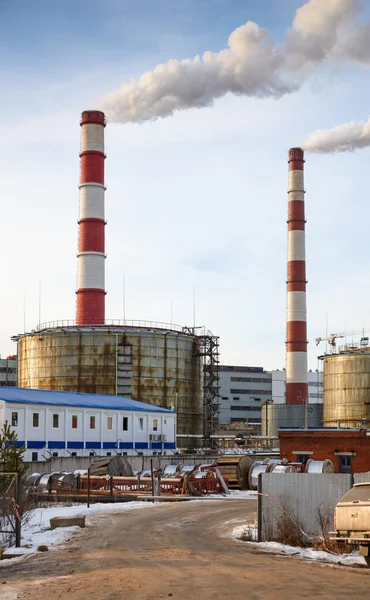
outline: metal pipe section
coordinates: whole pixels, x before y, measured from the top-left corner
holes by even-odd
[[[286,345],[286,404],[305,404],[308,400],[307,367],[306,279],[305,252],[305,225],[304,186],[304,151],[300,148],[290,148],[289,154],[288,223],[288,252],[287,275],[287,322]]]
[[[105,223],[105,205],[104,162],[105,158],[104,149],[104,139],[105,117],[104,112],[94,110],[83,112],[81,118],[80,179],[79,219],[78,260],[77,282],[76,325],[97,325],[104,324],[105,318]]]

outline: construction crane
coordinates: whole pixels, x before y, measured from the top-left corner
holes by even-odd
[[[369,329],[362,329],[360,330],[331,334],[327,337],[318,337],[315,341],[317,346],[323,341],[327,341],[332,348],[336,348],[336,338],[344,338],[350,336],[358,335],[362,334],[363,337],[361,338],[360,345],[364,346],[368,345],[369,338],[363,336],[365,333],[369,333],[370,331]]]

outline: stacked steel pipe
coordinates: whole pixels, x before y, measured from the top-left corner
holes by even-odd
[[[105,114],[100,111],[83,111],[81,119],[80,179],[79,228],[77,289],[76,320],[76,325],[84,325],[105,324],[105,225],[105,213],[104,198],[105,194],[104,175],[104,140]]]
[[[290,148],[289,153],[288,224],[288,265],[287,288],[287,323],[286,346],[286,404],[305,404],[308,398],[307,369],[307,334],[306,311],[306,277],[305,254],[305,223],[304,182],[304,151],[300,148]]]

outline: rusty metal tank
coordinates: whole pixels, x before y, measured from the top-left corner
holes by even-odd
[[[295,427],[304,427],[306,422],[305,405],[299,404],[285,404],[266,402],[261,406],[261,428],[263,436],[277,437],[280,428]],[[322,422],[323,408],[322,403],[313,403],[308,405],[307,410],[307,421],[308,427],[313,428],[322,427]]]
[[[179,434],[203,434],[203,371],[197,336],[183,331],[181,327],[173,326],[167,328],[157,324],[113,326],[79,327],[57,322],[39,326],[36,332],[18,336],[18,386],[26,388],[59,390],[124,396],[177,411],[177,430]]]
[[[323,424],[327,427],[338,427],[338,421],[341,427],[360,427],[362,419],[370,420],[370,348],[362,348],[358,350],[341,351],[337,354],[327,355],[322,357],[324,365],[323,388],[324,397],[323,410]]]

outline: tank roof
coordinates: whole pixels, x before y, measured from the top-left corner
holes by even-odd
[[[141,320],[106,320],[104,324],[79,325],[73,320],[61,320],[43,323],[40,324],[29,332],[20,333],[11,337],[12,341],[17,341],[22,338],[35,335],[52,334],[62,331],[63,333],[74,332],[81,332],[85,333],[90,332],[104,331],[109,331],[116,334],[135,331],[140,333],[149,335],[153,333],[182,335],[194,338],[206,336],[207,337],[216,337],[206,327],[202,326],[190,327],[178,325],[171,323]]]
[[[119,396],[92,394],[73,392],[68,392],[10,387],[0,387],[0,399],[9,403],[16,403],[23,404],[63,406],[77,407],[99,409],[121,410],[140,411],[158,413],[172,413],[173,411],[167,409],[128,398]]]

